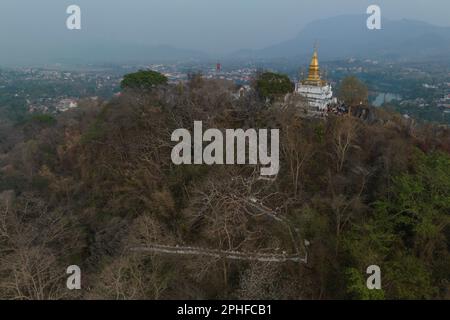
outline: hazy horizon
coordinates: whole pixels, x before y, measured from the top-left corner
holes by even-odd
[[[295,37],[307,24],[317,20],[343,15],[364,15],[368,6],[375,3],[382,8],[382,18],[395,20],[404,19],[420,20],[438,26],[449,26],[450,2],[442,0],[433,0],[431,5],[420,0],[396,1],[380,0],[375,2],[371,0],[343,0],[338,2],[327,0],[281,0],[277,1],[261,0],[229,0],[225,1],[213,0],[130,0],[126,1],[102,0],[64,0],[56,2],[52,0],[31,1],[27,0],[2,0],[0,4],[0,35],[3,45],[0,54],[0,64],[9,64],[21,59],[29,60],[35,56],[37,61],[72,42],[75,52],[80,44],[85,45],[101,42],[119,44],[133,44],[145,46],[169,45],[174,47],[201,51],[211,55],[225,55],[240,49],[260,49]],[[66,29],[66,8],[72,4],[80,5],[82,12],[82,30],[70,31]]]

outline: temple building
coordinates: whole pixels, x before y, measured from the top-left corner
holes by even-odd
[[[331,85],[324,80],[321,79],[320,72],[317,49],[315,49],[309,69],[308,77],[306,79],[302,80],[296,84],[295,92],[300,95],[306,98],[307,101],[312,108],[316,108],[320,111],[326,111],[329,105],[336,102],[336,98],[333,98],[333,93]]]

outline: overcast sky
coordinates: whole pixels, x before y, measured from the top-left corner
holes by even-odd
[[[8,50],[8,45],[27,42],[31,45],[39,45],[44,40],[49,41],[54,35],[66,32],[65,23],[67,17],[66,8],[73,3],[79,5],[82,10],[82,32],[113,39],[124,39],[146,44],[167,44],[183,48],[193,48],[212,53],[225,53],[244,48],[261,48],[291,38],[297,34],[305,24],[314,20],[344,14],[364,14],[369,3],[381,5],[383,17],[394,19],[416,19],[443,26],[450,26],[450,0],[379,0],[375,1],[361,0],[70,0],[0,0],[0,36],[3,44],[0,50]]]

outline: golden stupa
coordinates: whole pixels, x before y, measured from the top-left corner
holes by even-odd
[[[318,58],[317,48],[315,48],[314,51],[312,59],[309,67],[309,71],[307,79],[303,80],[302,83],[303,85],[318,86],[322,86],[326,85],[326,81],[322,80],[320,74],[320,70]]]
[[[319,63],[318,57],[317,46],[314,49],[313,56],[309,68],[308,78],[300,81],[296,86],[295,92],[301,96],[305,97],[310,107],[314,108],[321,112],[326,111],[328,107],[333,103],[336,103],[336,99],[333,97],[333,93],[331,85],[326,81],[321,79]]]

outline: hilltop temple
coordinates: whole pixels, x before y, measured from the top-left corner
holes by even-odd
[[[336,98],[333,98],[333,93],[331,85],[324,80],[321,79],[320,72],[317,49],[315,48],[314,52],[309,69],[308,77],[306,79],[302,80],[296,84],[295,92],[300,95],[306,98],[307,101],[312,108],[316,108],[320,111],[326,111],[329,105],[336,102]]]

